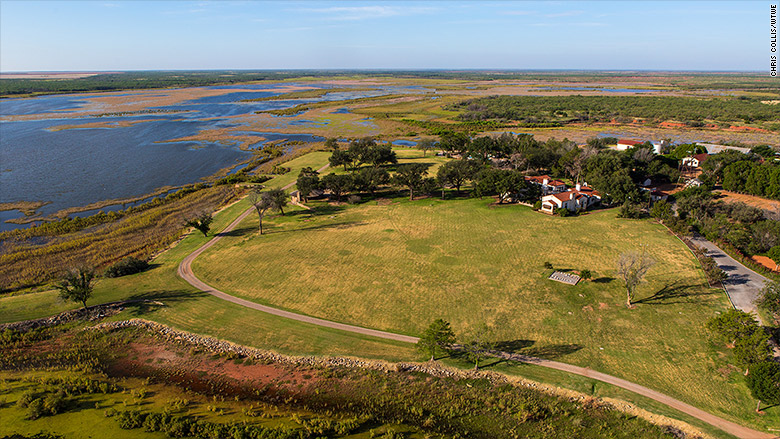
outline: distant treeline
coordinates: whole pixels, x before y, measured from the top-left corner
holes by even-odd
[[[780,120],[780,115],[776,106],[761,103],[759,99],[745,98],[713,98],[709,99],[685,97],[615,96],[491,96],[482,98],[472,99],[450,105],[448,109],[462,111],[458,119],[463,121],[486,120],[494,119],[520,122],[524,124],[587,122],[609,122],[616,119],[620,122],[629,122],[634,118],[640,118],[655,122],[674,120],[686,122],[693,126],[702,125],[705,120],[729,123],[733,122],[750,123],[756,121],[766,122]],[[774,123],[774,129],[780,129],[780,125]]]
[[[0,96],[7,97],[17,95],[66,93],[131,89],[145,89],[221,85],[263,80],[274,81],[299,78],[322,78],[345,77],[355,78],[384,77],[454,80],[477,81],[502,80],[521,80],[567,82],[575,83],[588,82],[634,82],[641,79],[643,85],[650,81],[655,81],[662,85],[685,89],[708,89],[777,90],[771,78],[756,74],[732,74],[693,73],[635,72],[555,71],[405,71],[379,70],[372,71],[330,70],[297,70],[257,71],[225,70],[221,71],[153,71],[109,73],[74,79],[0,79]]]

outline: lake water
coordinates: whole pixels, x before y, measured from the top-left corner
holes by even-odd
[[[67,114],[76,111],[91,95],[62,95],[0,100],[0,116],[25,115],[56,112],[64,114],[33,121],[0,121],[0,202],[45,201],[51,203],[38,210],[44,217],[65,208],[82,206],[102,200],[139,197],[165,186],[178,186],[197,182],[221,169],[235,166],[250,159],[252,153],[238,148],[238,144],[225,144],[213,142],[165,142],[172,139],[195,135],[201,130],[236,126],[236,122],[226,117],[274,109],[282,109],[309,102],[334,101],[420,91],[420,87],[378,87],[374,90],[332,92],[314,99],[244,102],[240,101],[281,94],[281,88],[296,84],[253,84],[208,87],[212,89],[238,90],[221,95],[199,98],[173,105],[156,107],[150,109],[185,111],[177,114],[157,113],[111,117],[67,118]],[[312,142],[325,139],[307,134],[284,134],[247,131],[243,133],[265,138],[256,148],[269,141],[282,140]],[[124,127],[51,130],[61,125],[76,125],[95,122],[114,122],[134,120],[154,120]],[[0,214],[0,231],[20,227],[4,221],[22,216],[17,210]],[[123,92],[106,94],[110,96],[132,96],[138,94],[148,98],[149,94]],[[120,204],[102,210],[121,209]],[[319,88],[330,88],[334,86],[314,84]],[[374,125],[369,118],[360,123]]]

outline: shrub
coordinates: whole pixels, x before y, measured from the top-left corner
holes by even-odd
[[[580,271],[580,276],[583,280],[587,280],[592,278],[592,274],[590,270],[586,269]]]
[[[105,277],[114,278],[137,273],[141,272],[147,269],[149,266],[148,262],[131,256],[125,258],[108,268],[105,273]]]
[[[44,403],[41,397],[33,400],[28,404],[26,413],[25,414],[25,419],[34,420],[39,418],[45,414]]]
[[[545,269],[553,269],[553,265],[548,261],[545,261],[543,265]]]
[[[765,286],[759,299],[759,305],[776,316],[780,316],[780,281],[775,280]]]
[[[780,404],[780,365],[771,361],[763,361],[750,366],[748,375],[746,377],[746,382],[754,398],[767,404]]]
[[[740,338],[744,338],[760,330],[759,326],[752,315],[743,311],[734,309],[730,309],[719,316],[714,317],[707,322],[707,327],[727,343],[733,343]]]
[[[540,210],[542,206],[542,202],[540,201],[536,201],[533,206],[533,210],[536,211]]]
[[[772,351],[769,343],[769,336],[764,331],[760,329],[747,336],[738,338],[734,344],[734,361],[738,366],[747,367],[751,365],[766,361],[770,358]]]
[[[644,215],[639,205],[630,203],[626,201],[621,207],[619,212],[617,216],[618,218],[637,219],[641,218]]]
[[[561,217],[567,217],[571,215],[573,213],[566,208],[559,208],[555,210],[555,214]]]

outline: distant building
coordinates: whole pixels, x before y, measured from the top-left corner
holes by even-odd
[[[617,150],[622,151],[624,151],[632,148],[638,145],[640,145],[644,143],[644,142],[632,140],[623,139],[619,139],[617,145]]]
[[[690,166],[698,168],[706,161],[709,156],[710,155],[702,153],[703,154],[697,154],[690,157],[686,157],[682,159],[682,164],[686,166]]]
[[[566,185],[563,181],[551,179],[548,175],[542,175],[540,176],[526,176],[525,178],[526,182],[540,186],[543,195],[547,195],[553,193],[557,193],[562,192],[566,190]]]
[[[576,187],[563,192],[547,195],[542,197],[542,204],[541,211],[552,215],[556,209],[565,208],[571,211],[585,210],[597,204],[601,201],[601,195],[593,189],[587,186],[577,184]]]
[[[746,154],[750,152],[750,148],[739,147],[727,145],[723,145],[697,142],[697,145],[701,146],[707,149],[708,154],[712,155],[728,150],[735,150],[740,152]]]
[[[653,147],[654,152],[659,155],[662,154],[669,148],[670,144],[667,140],[662,140],[658,141],[652,141],[651,143]]]

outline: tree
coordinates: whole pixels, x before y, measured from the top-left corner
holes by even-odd
[[[313,190],[318,189],[320,185],[319,174],[318,172],[310,167],[304,167],[300,172],[297,179],[296,186],[305,202],[308,201],[308,196]]]
[[[427,138],[422,138],[417,144],[417,148],[423,151],[425,157],[428,150],[432,150],[432,149],[436,148],[437,144],[436,143],[433,139]]]
[[[326,174],[321,180],[323,187],[331,192],[337,199],[337,201],[341,201],[341,197],[345,192],[349,191],[353,184],[353,178],[351,175],[337,174]]]
[[[707,328],[716,333],[721,340],[728,344],[733,344],[737,339],[746,337],[760,329],[753,315],[737,309],[730,309],[716,317],[711,318],[707,323]]]
[[[93,290],[94,270],[84,267],[80,267],[71,270],[66,273],[61,281],[55,288],[59,290],[61,298],[82,303],[85,309],[87,308],[86,301],[91,297]]]
[[[335,138],[327,138],[325,142],[325,147],[330,150],[334,151],[340,148],[339,147],[338,140]]]
[[[390,144],[376,145],[375,143],[371,143],[361,149],[358,157],[359,163],[366,163],[371,165],[375,168],[382,164],[388,163],[393,164],[397,163],[397,157]]]
[[[364,192],[369,192],[373,195],[378,187],[388,182],[390,178],[388,172],[384,169],[373,167],[366,167],[361,169],[353,175],[353,187],[358,190]]]
[[[461,187],[466,181],[473,179],[479,167],[475,162],[467,160],[453,160],[445,163],[438,169],[436,177],[440,185],[454,187],[459,194]]]
[[[592,278],[592,274],[591,270],[587,269],[585,269],[580,271],[580,277],[584,280],[588,280]]]
[[[431,356],[430,361],[435,360],[436,352],[448,352],[456,340],[455,335],[450,326],[450,323],[442,319],[435,319],[430,325],[422,334],[417,344],[417,349]]]
[[[508,199],[511,195],[520,193],[528,186],[522,174],[513,170],[504,170],[488,168],[481,171],[476,177],[477,181],[476,192],[479,196],[488,195],[497,195],[499,204],[501,204]]]
[[[761,293],[759,300],[759,305],[776,316],[780,316],[780,281],[776,280],[767,284],[766,284]]]
[[[392,179],[394,184],[407,187],[410,192],[410,201],[413,200],[415,190],[421,188],[425,182],[425,177],[428,173],[427,169],[429,165],[420,163],[415,163],[411,164],[404,164],[397,167],[396,172]]]
[[[259,218],[259,231],[262,236],[263,232],[263,219],[266,213],[270,210],[281,210],[287,201],[285,192],[281,189],[271,189],[271,190],[264,192],[255,191],[251,192],[248,198],[250,202],[257,211]]]
[[[780,404],[780,365],[772,361],[763,361],[749,366],[749,372],[746,378],[746,383],[752,394],[758,401],[756,411],[758,411],[762,402],[773,405]]]
[[[449,154],[461,154],[467,150],[470,143],[470,139],[465,133],[459,132],[446,132],[440,136],[440,147]]]
[[[744,337],[738,338],[734,344],[734,362],[739,366],[747,368],[751,365],[770,359],[772,351],[769,342],[770,337],[763,329],[759,329]]]
[[[347,171],[347,166],[351,164],[353,160],[352,156],[349,152],[344,150],[336,149],[333,153],[329,159],[330,166],[334,167],[343,166],[345,171]]]
[[[672,211],[670,203],[665,200],[661,199],[654,203],[650,210],[650,215],[654,218],[658,220],[668,220],[672,215]]]
[[[629,251],[620,255],[617,264],[617,274],[624,283],[627,294],[627,308],[632,306],[631,301],[635,294],[636,289],[643,280],[648,271],[654,266],[655,260],[650,257],[643,252]]]
[[[476,328],[474,332],[463,342],[463,348],[468,359],[474,362],[475,366],[475,370],[477,370],[481,361],[491,356],[491,352],[495,347],[495,342],[492,340],[493,336],[492,331],[485,323]]]
[[[212,215],[205,212],[194,218],[188,219],[184,222],[186,227],[192,227],[200,231],[204,234],[204,238],[207,235],[210,229],[210,225],[213,220]]]

